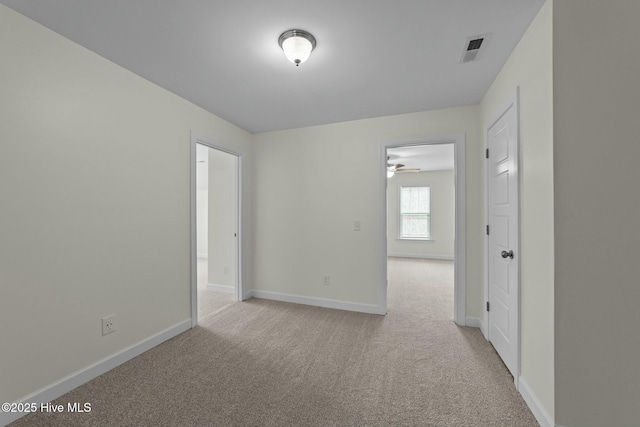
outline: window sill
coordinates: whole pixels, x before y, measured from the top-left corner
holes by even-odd
[[[396,240],[405,241],[434,241],[434,239],[430,238],[411,238],[401,237],[397,237]]]

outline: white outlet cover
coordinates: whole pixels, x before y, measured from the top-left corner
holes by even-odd
[[[102,336],[112,333],[116,331],[115,319],[115,315],[112,315],[102,318]]]

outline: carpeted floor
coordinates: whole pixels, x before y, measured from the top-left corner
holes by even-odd
[[[13,426],[479,426],[534,426],[538,425],[514,387],[512,378],[493,349],[477,329],[457,327],[452,320],[452,262],[396,259],[389,259],[389,311],[386,317],[256,299],[230,305],[207,319],[198,327],[180,335],[57,399],[54,403],[91,402],[93,411],[82,414],[32,414],[18,421]]]

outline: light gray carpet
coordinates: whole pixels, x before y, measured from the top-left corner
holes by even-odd
[[[513,385],[513,380],[497,355],[478,329],[456,327],[452,320],[452,266],[451,262],[390,259],[389,312],[386,317],[255,299],[229,306],[197,327],[159,346],[57,399],[54,403],[91,402],[93,410],[87,414],[32,414],[17,422],[15,426],[387,426],[532,426],[538,425]]]

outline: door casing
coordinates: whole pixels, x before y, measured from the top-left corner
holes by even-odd
[[[387,176],[387,149],[392,148],[422,145],[445,144],[454,144],[454,174],[455,196],[455,229],[454,252],[454,322],[461,326],[467,325],[466,312],[466,203],[465,180],[465,134],[454,134],[452,135],[444,135],[430,136],[415,140],[386,142],[381,143],[379,153],[379,173],[380,203],[379,207],[380,219],[380,225],[379,236],[381,244],[380,248],[379,307],[381,314],[386,313],[387,309]]]
[[[191,171],[190,194],[190,247],[191,265],[190,269],[191,295],[191,324],[194,328],[197,324],[197,263],[196,194],[196,164],[196,146],[199,144],[230,154],[237,157],[237,166],[235,175],[236,201],[236,243],[235,247],[236,267],[236,274],[235,297],[236,301],[244,301],[243,270],[243,226],[242,222],[243,214],[243,199],[242,194],[243,182],[242,175],[244,157],[244,153],[238,150],[203,137],[192,131],[191,134],[190,159]]]

